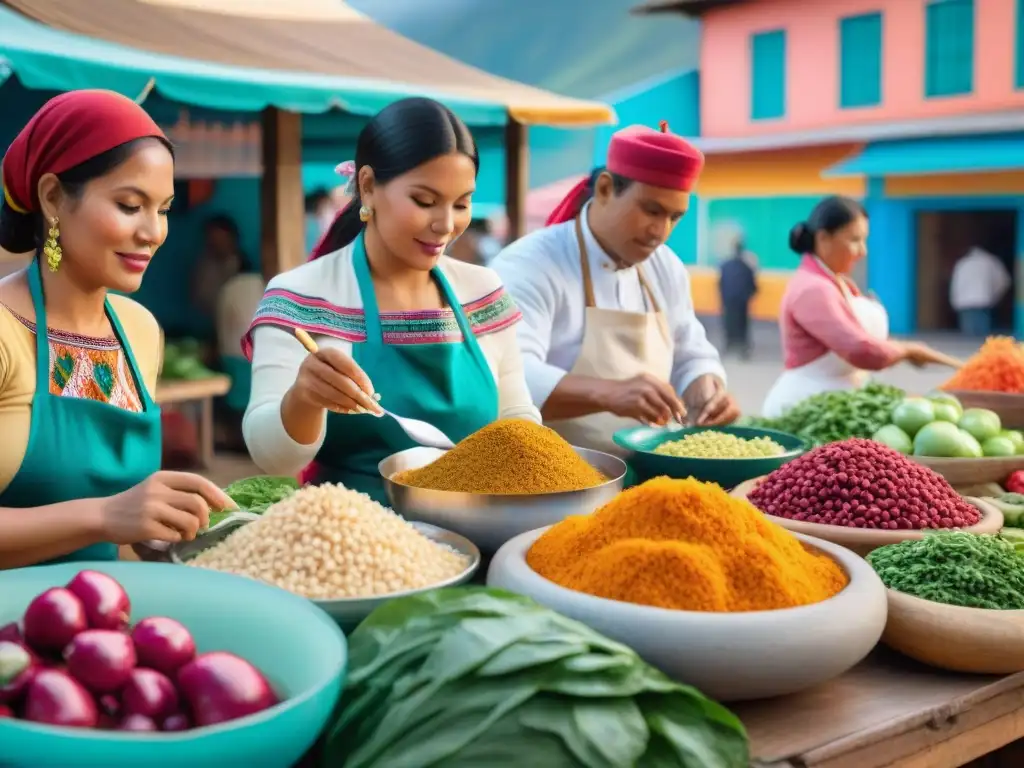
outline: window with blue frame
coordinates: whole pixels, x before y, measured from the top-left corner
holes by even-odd
[[[1016,37],[1015,41],[1016,55],[1016,75],[1015,80],[1017,88],[1024,88],[1024,0],[1017,0],[1016,5]]]
[[[925,76],[925,97],[943,97],[969,94],[973,91],[974,71],[974,0],[930,0],[926,7]]]
[[[783,29],[754,34],[751,38],[751,120],[777,119],[784,116],[786,104],[786,34]]]
[[[841,108],[859,108],[880,105],[882,93],[882,14],[878,12],[842,18],[839,23],[840,88],[839,101]]]

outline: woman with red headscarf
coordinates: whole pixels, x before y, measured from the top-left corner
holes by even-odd
[[[0,210],[0,247],[10,252],[37,254],[28,267],[0,281],[0,569],[66,560],[109,560],[117,558],[117,546],[153,540],[172,542],[191,538],[207,520],[210,507],[233,506],[212,482],[193,474],[161,472],[160,412],[152,398],[160,361],[161,339],[157,321],[139,304],[109,292],[131,293],[138,289],[148,264],[167,235],[167,212],[173,196],[173,156],[169,142],[145,111],[129,99],[103,90],[64,93],[46,103],[12,142],[2,162],[3,200]]]

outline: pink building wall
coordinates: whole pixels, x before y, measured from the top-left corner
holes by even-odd
[[[930,99],[924,98],[925,0],[758,0],[706,13],[703,22],[701,57],[701,130],[704,137],[727,138],[790,132],[871,122],[910,120],[973,113],[987,113],[1024,107],[1024,91],[1015,88],[1016,0],[975,0],[975,54],[974,93],[965,96]],[[875,107],[848,109],[839,108],[839,18],[878,11],[883,13],[882,103]],[[757,32],[786,29],[786,117],[776,120],[751,121],[750,36]]]

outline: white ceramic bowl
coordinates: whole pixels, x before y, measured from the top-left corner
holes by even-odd
[[[860,662],[877,645],[886,624],[887,599],[884,585],[870,566],[860,557],[836,544],[794,533],[801,541],[835,560],[847,573],[851,582],[835,597],[817,604],[780,610],[734,613],[675,611],[600,598],[566,589],[537,574],[526,564],[526,552],[546,528],[525,533],[507,542],[493,557],[487,577],[488,586],[519,593],[633,648],[641,657],[677,681],[690,684],[715,700],[728,702],[766,698],[793,693],[836,678]]]

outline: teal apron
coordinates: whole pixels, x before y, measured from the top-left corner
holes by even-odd
[[[385,344],[374,290],[362,235],[354,243],[353,263],[364,309],[366,342],[353,344],[353,358],[368,376],[385,407],[399,415],[428,422],[443,431],[453,442],[457,442],[497,419],[499,411],[497,385],[459,301],[442,272],[436,266],[431,273],[456,318],[463,337],[463,342],[424,344]],[[391,418],[361,414],[351,415],[329,413],[327,419],[326,438],[313,463],[303,475],[304,480],[315,483],[333,482],[366,493],[382,504],[388,504],[377,464],[389,455],[417,446]]]
[[[161,463],[160,412],[148,393],[126,336],[110,304],[106,301],[106,312],[128,362],[143,408],[139,414],[101,401],[51,395],[49,388],[49,349],[46,314],[38,259],[27,270],[36,321],[36,385],[31,407],[31,425],[25,456],[14,479],[0,494],[0,507],[30,508],[86,498],[109,497],[129,489],[159,470]],[[49,562],[117,560],[119,550],[114,543],[99,543]]]

